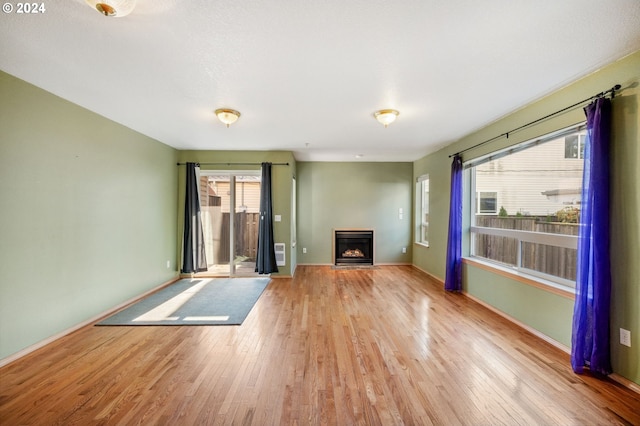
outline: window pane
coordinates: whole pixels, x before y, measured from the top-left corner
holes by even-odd
[[[576,249],[545,245],[551,243],[566,246],[567,239],[559,240],[550,238],[545,234],[577,235],[580,212],[583,161],[584,131],[576,131],[572,133],[565,132],[562,136],[552,135],[494,154],[484,162],[471,167],[474,185],[472,194],[476,195],[475,209],[471,221],[476,227],[507,229],[524,232],[517,235],[504,236],[475,234],[471,254],[508,265],[557,277],[557,282],[566,284],[566,280],[575,281],[576,269]],[[530,143],[530,148],[523,147]]]
[[[257,247],[257,226],[259,218],[260,175],[237,175],[227,172],[217,172],[209,171],[201,174],[200,186],[201,190],[200,197],[206,258],[208,265],[208,272],[214,275],[255,275],[255,259]]]
[[[585,133],[577,133],[565,137],[565,158],[570,159],[584,159],[584,143]]]
[[[235,200],[234,225],[234,243],[233,272],[237,275],[255,275],[255,268],[257,252],[257,247],[258,227],[260,220],[260,197],[261,177],[252,175],[244,176],[235,176]]]
[[[428,245],[429,241],[429,190],[429,175],[422,175],[416,184],[416,204],[417,208],[416,215],[416,231],[415,240],[420,243]]]
[[[577,250],[540,244],[528,243],[522,243],[522,267],[534,270],[539,272],[573,281],[576,279],[576,268]]]
[[[428,178],[422,181],[422,242],[428,245],[429,237],[429,180]]]
[[[583,162],[565,158],[565,136],[491,161],[475,167],[476,192],[478,196],[477,213],[494,214],[499,212],[502,217],[534,217],[543,222],[558,222],[567,223],[566,220],[573,220],[577,223],[577,215],[572,219],[567,217],[565,210],[572,208],[578,211],[580,204]],[[572,135],[576,140],[576,145],[579,139],[577,133]]]
[[[476,226],[493,228],[518,230],[544,233],[570,235],[574,236],[578,236],[578,224],[570,223],[550,222],[542,221],[536,217],[501,217],[480,215],[476,217]]]
[[[514,238],[505,237],[482,234],[475,234],[475,246],[474,255],[511,266],[517,266],[517,256],[518,240]]]
[[[572,135],[565,137],[565,158],[579,158],[579,146],[578,139],[579,141],[578,135]]]

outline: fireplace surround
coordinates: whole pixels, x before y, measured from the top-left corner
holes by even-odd
[[[374,255],[374,232],[370,229],[334,229],[333,257],[335,265],[373,265]]]

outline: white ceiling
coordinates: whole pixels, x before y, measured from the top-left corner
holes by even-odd
[[[175,148],[205,150],[288,150],[300,161],[413,161],[617,59],[640,49],[640,1],[636,0],[262,0],[231,1],[179,0],[140,0],[132,15],[120,18],[106,18],[90,8],[83,0],[44,0],[45,13],[34,14],[3,13],[0,17],[0,66],[2,70]],[[213,109],[227,107],[241,111],[241,119],[228,129],[214,118]],[[395,107],[401,114],[387,130],[373,119],[374,110]]]

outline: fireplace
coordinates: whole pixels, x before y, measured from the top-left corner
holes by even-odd
[[[373,235],[373,230],[334,230],[334,259],[335,265],[373,265],[373,250],[374,246]]]

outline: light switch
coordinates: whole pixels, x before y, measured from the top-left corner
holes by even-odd
[[[281,215],[275,215],[274,217],[274,221],[277,222],[281,222],[282,218],[281,219]]]

